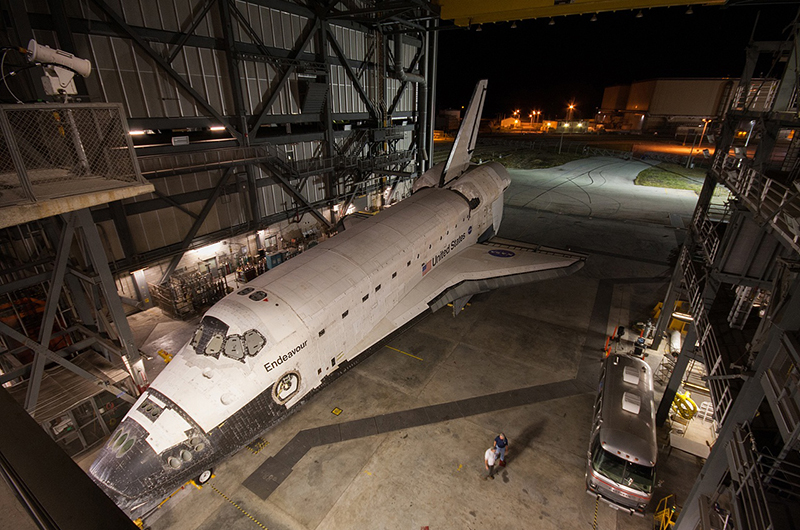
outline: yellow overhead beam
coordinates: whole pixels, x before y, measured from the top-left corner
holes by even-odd
[[[454,21],[458,26],[539,18],[546,18],[567,15],[614,11],[647,9],[661,7],[699,5],[723,5],[728,0],[704,0],[696,2],[685,0],[491,0],[436,0],[441,8],[441,19]]]

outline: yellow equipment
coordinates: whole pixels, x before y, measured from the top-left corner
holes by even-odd
[[[173,356],[164,350],[163,349],[159,349],[157,353],[164,360],[165,364],[170,362],[172,360]]]
[[[657,505],[654,515],[654,530],[665,530],[673,528],[679,514],[679,510],[674,501],[674,495],[668,495],[660,500]]]
[[[696,403],[692,400],[688,391],[683,394],[677,393],[676,394],[671,407],[674,412],[687,420],[691,420],[698,410]]]

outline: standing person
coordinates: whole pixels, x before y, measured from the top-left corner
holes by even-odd
[[[500,466],[506,466],[505,459],[509,444],[508,440],[504,434],[500,433],[494,440],[494,447],[498,455],[499,459]]]
[[[497,453],[494,447],[490,447],[490,448],[486,450],[484,457],[485,462],[485,466],[488,473],[484,478],[484,480],[490,479],[494,480],[494,475],[495,465],[497,457]]]

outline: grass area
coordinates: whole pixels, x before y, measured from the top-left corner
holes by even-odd
[[[706,170],[700,169],[687,169],[680,165],[663,162],[655,166],[644,170],[639,173],[634,182],[636,185],[677,189],[682,189],[691,190],[699,194],[704,182]]]
[[[585,158],[581,155],[569,154],[565,153],[561,154],[542,151],[534,151],[526,148],[483,146],[478,145],[473,153],[472,162],[477,163],[485,163],[496,160],[507,168],[516,169],[537,169],[555,167],[577,159]],[[453,142],[436,142],[433,160],[433,164],[446,160]]]

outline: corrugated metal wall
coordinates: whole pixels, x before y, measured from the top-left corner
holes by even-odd
[[[91,34],[75,33],[77,55],[91,60],[94,73],[85,81],[93,98],[123,103],[130,118],[172,118],[205,116],[204,112],[130,39],[108,36],[108,30],[92,31],[92,20],[104,28],[103,18],[89,2],[68,2],[65,7],[69,16],[86,20]],[[214,48],[223,35],[218,7],[213,6],[195,29],[191,42],[202,42],[204,47],[185,45],[170,64],[176,71],[187,79],[193,88],[224,116],[233,114],[233,101],[225,52]],[[235,5],[249,23],[258,40],[254,39],[238,18],[232,17],[232,32],[236,41],[289,52],[301,42],[309,22],[307,17],[237,0]],[[132,27],[166,32],[160,38],[168,39],[188,28],[194,15],[205,3],[201,0],[109,0],[109,4]],[[263,96],[279,74],[273,65],[263,61],[242,60],[240,64],[242,86],[248,114],[260,113]],[[368,108],[358,95],[343,65],[333,65],[331,69],[330,94],[334,113],[364,113]],[[332,31],[345,56],[356,63],[377,61],[376,46],[368,32],[331,24]],[[268,115],[291,115],[300,113],[296,74],[283,90]],[[366,92],[379,102],[378,72],[369,68],[360,70],[360,81]],[[415,90],[406,90],[396,109],[397,113],[415,112]],[[152,48],[165,57],[170,55],[173,46],[148,38]],[[400,85],[398,80],[386,79],[386,100],[392,102]],[[414,46],[402,44],[403,65],[408,65],[417,50]],[[47,13],[46,4],[27,0],[30,12]],[[55,35],[40,31],[38,37],[43,43],[56,44]],[[316,54],[316,42],[312,38],[305,53]],[[330,44],[328,54],[335,59],[333,48]]]
[[[92,74],[85,82],[93,101],[122,102],[128,116],[137,120],[205,117],[209,114],[129,38],[120,36],[120,31],[90,2],[65,2],[68,17],[82,20],[83,31],[73,29],[77,55],[92,61]],[[219,6],[215,4],[199,23],[188,42],[169,64],[222,116],[234,114],[234,101],[225,50],[218,49],[224,36]],[[232,38],[247,48],[279,57],[289,55],[303,40],[311,22],[300,14],[307,8],[287,3],[285,11],[237,0],[235,6],[252,27],[248,28],[232,13]],[[108,4],[162,56],[169,57],[181,32],[186,31],[205,4],[205,0],[106,0]],[[333,36],[375,105],[392,103],[401,81],[382,77],[383,61],[381,46],[393,44],[382,36],[344,25],[330,25]],[[181,242],[196,220],[179,209],[168,206],[142,213],[126,212],[135,248],[140,252],[148,252]],[[263,59],[242,59],[239,64],[246,113],[257,115],[286,63]],[[333,114],[367,114],[368,108],[354,87],[352,80],[329,44],[328,53],[332,62],[329,84],[330,102]],[[246,194],[238,192],[220,195],[199,231],[198,236],[246,223],[249,214]],[[154,179],[153,183],[160,194],[172,196],[213,189],[222,175],[222,169]],[[296,202],[281,186],[271,184],[258,188],[257,202],[262,215],[268,216],[292,209]],[[267,114],[277,117],[300,114],[298,77],[293,75]],[[282,146],[297,161],[323,156],[323,142],[311,141]],[[108,238],[109,257],[117,260],[125,257],[113,221],[103,221],[100,226]],[[395,110],[396,117],[416,113],[416,84],[408,84]],[[325,198],[323,178],[311,178],[304,181],[301,191],[311,204]],[[25,0],[28,13],[49,14],[47,2],[38,0]],[[55,32],[37,29],[35,35],[40,43],[58,47]],[[302,58],[319,62],[317,39],[312,37]],[[407,67],[418,49],[405,42],[402,47],[403,65]],[[197,215],[205,203],[205,198],[182,205]],[[127,200],[127,205],[160,199],[158,195],[151,194]],[[404,150],[411,145],[411,131],[397,145]],[[255,168],[258,178],[266,178],[261,169]],[[243,177],[231,176],[229,184]]]

